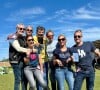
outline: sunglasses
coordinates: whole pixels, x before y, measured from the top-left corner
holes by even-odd
[[[26,29],[26,31],[28,31],[32,32],[32,29]]]
[[[67,39],[64,38],[58,39],[59,43],[61,41],[65,41]]]
[[[29,39],[26,41],[30,41],[28,42],[33,41],[34,41],[34,39]]]
[[[25,28],[18,28],[21,30],[25,30]]]
[[[77,35],[75,36],[73,37],[75,38],[81,38],[83,36]]]

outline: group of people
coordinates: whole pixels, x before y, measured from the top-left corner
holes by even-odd
[[[29,90],[35,90],[36,87],[37,89],[37,90],[65,90],[64,83],[65,79],[68,85],[69,89],[70,90],[81,90],[81,87],[84,79],[86,78],[86,86],[87,90],[93,90],[94,84],[95,74],[93,66],[93,64],[92,64],[94,59],[92,55],[93,52],[100,57],[100,51],[94,46],[92,42],[84,42],[82,39],[83,35],[81,30],[76,30],[74,33],[74,37],[75,43],[76,44],[71,47],[68,47],[67,44],[67,39],[65,35],[61,34],[58,36],[58,40],[54,40],[54,33],[52,30],[48,30],[45,35],[45,28],[42,26],[38,26],[36,29],[36,35],[34,36],[32,36],[33,32],[33,27],[29,25],[30,26],[25,27],[24,24],[17,24],[15,33],[8,36],[7,38],[9,41],[9,60],[11,65],[13,69],[15,79],[14,86],[14,90],[19,90],[21,89],[19,87],[21,82],[22,90],[27,90],[27,86],[29,82]],[[50,78],[51,85],[51,89],[50,88],[48,84],[49,80]],[[75,70],[73,71],[72,67],[73,63],[75,66]]]

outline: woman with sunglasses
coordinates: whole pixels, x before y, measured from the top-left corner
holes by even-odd
[[[40,55],[38,50],[34,45],[34,41],[32,36],[26,36],[26,41],[28,48],[32,50],[33,51],[35,51],[28,54],[27,52],[27,56],[24,58],[25,64],[26,62],[26,67],[24,68],[24,72],[26,77],[29,82],[30,88],[30,90],[35,90],[35,81],[34,76],[36,79],[45,90],[49,90],[47,89],[47,85],[43,78],[43,68]]]
[[[70,47],[69,49],[66,45],[66,41],[67,41],[64,35],[59,35],[58,38],[59,48],[55,49],[53,53],[54,57],[53,64],[54,62],[55,68],[55,75],[57,82],[58,90],[65,90],[64,87],[64,81],[66,80],[68,84],[69,90],[73,90],[74,82],[73,73],[71,68],[72,60],[72,53],[70,51]]]

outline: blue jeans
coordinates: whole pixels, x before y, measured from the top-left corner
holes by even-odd
[[[58,67],[60,68],[56,68],[55,72],[55,76],[57,81],[58,90],[65,90],[64,87],[64,81],[65,79],[68,84],[69,90],[73,90],[74,83],[74,79],[72,70],[71,69],[66,67],[62,68]]]
[[[23,66],[23,62],[18,63],[20,64],[11,64],[11,65],[13,69],[15,81],[14,79],[14,90],[20,90],[20,81],[22,85],[22,90],[27,90],[27,87],[24,86],[27,86],[23,84],[26,84],[23,82],[27,79],[24,79],[24,75],[23,70],[24,72]]]
[[[85,90],[93,90],[94,84],[95,75],[94,71],[80,71],[76,73],[74,85],[74,90],[81,90],[82,84],[84,79],[86,78],[86,87],[87,89]]]
[[[45,80],[47,85],[48,85],[48,62],[44,62],[43,67],[44,71],[43,69],[43,76]],[[43,89],[37,81],[36,84],[37,90],[43,90]]]

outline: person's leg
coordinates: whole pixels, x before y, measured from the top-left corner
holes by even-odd
[[[59,68],[58,67],[55,71],[55,75],[57,82],[58,90],[64,90],[64,78],[65,80],[64,74],[64,70]]]
[[[94,86],[95,74],[94,72],[90,73],[89,75],[86,79],[86,86],[87,90],[93,90]]]
[[[35,82],[32,69],[31,70],[29,66],[28,66],[24,68],[24,72],[26,77],[28,81],[30,86],[30,90],[34,90],[35,88]]]
[[[14,90],[20,90],[19,87],[20,87],[21,77],[21,71],[18,64],[11,64],[13,69],[15,81],[14,82]]]
[[[56,82],[55,73],[55,69],[54,68],[50,68],[50,72],[49,75],[51,84],[51,88],[52,90],[56,90]]]
[[[65,78],[68,84],[69,90],[73,90],[74,84],[74,78],[73,73],[71,69],[65,68]]]
[[[77,72],[75,78],[74,85],[74,89],[72,90],[81,90],[82,84],[85,77],[85,74],[81,72]]]
[[[36,78],[36,79],[38,82],[44,89],[47,88],[47,85],[43,77],[43,75],[39,69],[35,69],[34,74],[34,75]]]
[[[43,90],[43,89],[40,85],[36,79],[36,86],[37,90]]]
[[[44,71],[43,69],[43,76],[48,86],[48,62],[44,62],[43,67]],[[43,90],[43,89],[37,81],[36,80],[36,84],[37,90]]]
[[[24,73],[24,69],[23,68],[22,77],[22,90],[27,90],[28,82],[28,81]]]
[[[45,62],[44,65],[44,78],[48,86],[48,62]]]
[[[25,63],[21,62],[20,61],[19,66],[21,70],[21,84],[22,88],[21,86],[22,90],[27,90],[27,88],[28,80],[27,80],[25,75],[24,72],[24,64]]]

